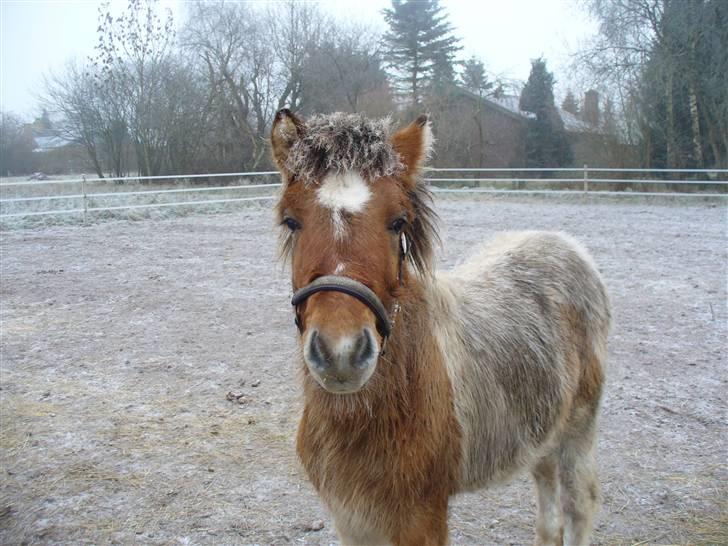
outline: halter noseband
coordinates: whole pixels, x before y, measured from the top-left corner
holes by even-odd
[[[300,323],[298,315],[298,305],[317,292],[328,291],[334,291],[344,293],[357,299],[366,305],[375,315],[380,332],[385,339],[391,332],[393,324],[390,320],[386,309],[375,293],[363,284],[349,277],[336,275],[326,275],[318,278],[294,293],[291,303],[296,309],[296,323],[300,330]]]
[[[389,336],[394,326],[394,322],[400,307],[399,303],[395,300],[391,319],[385,307],[377,295],[369,288],[362,283],[349,277],[338,275],[327,275],[318,278],[296,291],[293,295],[291,302],[295,310],[295,322],[299,332],[303,332],[298,307],[304,301],[315,293],[327,291],[341,292],[355,298],[366,305],[373,313],[377,320],[377,326],[383,338],[381,352],[383,354]],[[399,247],[398,280],[401,287],[403,283],[402,272],[403,262],[409,250],[406,236],[402,233]]]

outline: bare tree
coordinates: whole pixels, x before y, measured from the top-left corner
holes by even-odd
[[[119,16],[113,16],[108,5],[101,5],[96,53],[93,58],[95,82],[102,94],[117,105],[135,147],[139,172],[144,175],[159,174],[162,165],[167,120],[160,116],[160,105],[165,99],[164,81],[171,65],[170,58],[174,37],[174,28],[170,11],[163,17],[159,15],[157,3],[152,0],[128,0],[127,9]]]
[[[198,2],[192,5],[189,19],[182,33],[182,44],[186,52],[195,55],[206,73],[212,105],[219,109],[218,121],[224,135],[231,128],[238,141],[245,144],[239,156],[244,167],[256,168],[267,159],[267,134],[275,112],[284,106],[302,109],[304,73],[311,52],[320,41],[325,19],[314,4],[286,2],[262,10],[248,4],[217,2]],[[229,144],[220,143],[221,149],[229,148]]]
[[[725,165],[728,160],[727,88],[724,75],[728,67],[728,3],[705,0],[585,0],[585,4],[599,22],[600,33],[593,43],[577,56],[576,63],[588,69],[601,87],[611,89],[627,128],[630,141],[642,143],[644,160],[650,164],[663,164],[670,167],[702,166],[706,164]]]
[[[182,33],[182,44],[186,51],[197,56],[205,70],[208,83],[211,103],[221,110],[219,120],[223,123],[229,120],[239,143],[248,143],[249,157],[247,162],[241,153],[240,159],[252,168],[257,167],[266,155],[266,132],[276,108],[275,97],[282,91],[276,77],[275,50],[269,36],[269,30],[262,13],[254,11],[249,5],[241,4],[199,2],[192,5],[190,17]]]
[[[277,109],[287,106],[295,110],[301,108],[305,66],[312,51],[320,45],[324,29],[332,25],[331,21],[323,14],[315,3],[288,1],[273,5],[267,12],[267,23],[270,37],[279,71],[278,76],[284,86],[278,97]]]
[[[110,172],[115,176],[124,176],[127,172],[129,164],[128,155],[128,134],[126,124],[122,110],[115,98],[104,93],[98,85],[92,66],[81,67],[74,61],[69,61],[61,73],[48,75],[45,79],[43,103],[59,117],[58,127],[64,136],[83,145],[98,176],[103,178],[105,172]]]
[[[344,26],[332,24],[327,27],[321,42],[312,49],[304,68],[302,95],[302,103],[307,111],[315,112],[342,111],[356,112],[365,111],[375,115],[379,113],[366,111],[372,106],[371,98],[375,95],[388,92],[387,77],[383,68],[378,34],[370,28],[359,25]],[[388,110],[394,108],[390,100]]]

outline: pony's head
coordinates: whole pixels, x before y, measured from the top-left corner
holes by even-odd
[[[308,371],[323,388],[332,393],[343,394],[359,391],[373,375],[399,309],[399,303],[406,295],[414,274],[424,275],[430,271],[433,241],[436,237],[430,194],[419,178],[421,168],[430,151],[432,139],[429,121],[424,115],[408,126],[391,135],[389,120],[369,120],[359,115],[343,114],[320,115],[304,121],[285,109],[278,112],[273,123],[271,139],[274,159],[282,175],[283,189],[277,211],[282,230],[282,249],[291,262],[296,320],[302,339],[303,356]]]

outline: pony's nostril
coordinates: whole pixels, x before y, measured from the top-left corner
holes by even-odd
[[[327,369],[330,365],[330,358],[328,358],[328,352],[316,329],[310,335],[308,346],[308,358],[318,369]]]
[[[374,342],[372,334],[368,329],[364,329],[357,340],[353,350],[351,362],[354,367],[361,368],[367,367],[371,362],[374,355]]]

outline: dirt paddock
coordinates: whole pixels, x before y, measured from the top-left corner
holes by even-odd
[[[229,214],[2,232],[2,335],[0,391],[0,544],[335,544],[332,524],[295,460],[294,435],[301,404],[298,387],[295,337],[287,272],[276,260],[276,235],[268,202]],[[609,377],[603,407],[598,457],[604,498],[593,540],[603,544],[695,544],[728,542],[726,307],[727,220],[725,203],[667,203],[453,198],[438,200],[444,243],[440,263],[445,268],[457,263],[492,232],[507,229],[544,229],[569,231],[589,247],[603,273],[613,301],[615,324],[610,341]],[[509,485],[453,499],[449,533],[453,544],[530,544],[533,538],[535,504],[530,480],[525,475]]]

